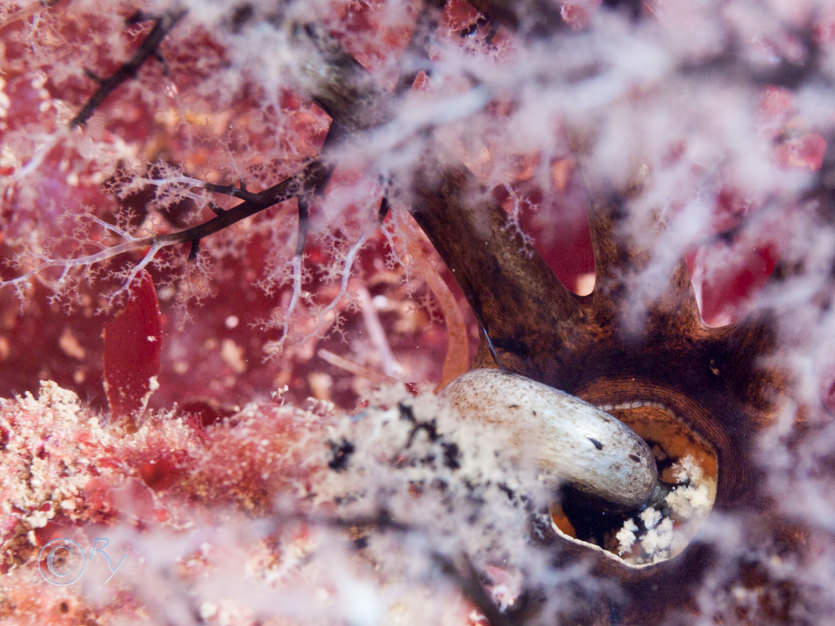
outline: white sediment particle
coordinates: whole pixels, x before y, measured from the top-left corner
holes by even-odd
[[[685,482],[698,483],[702,481],[703,477],[703,471],[701,467],[697,462],[693,456],[688,455],[680,459],[673,467],[673,475],[676,480],[681,483]]]
[[[668,551],[672,543],[673,537],[673,521],[669,518],[664,518],[653,528],[648,530],[644,537],[641,538],[641,546],[645,553],[647,553],[649,562],[666,557]]]
[[[712,505],[712,500],[710,496],[710,491],[707,485],[703,484],[697,486],[693,486],[679,487],[670,492],[666,498],[666,502],[674,515],[684,519],[707,514]]]
[[[662,518],[661,512],[653,507],[650,507],[641,512],[640,517],[647,529],[653,529],[658,525]]]
[[[738,601],[736,602],[741,602],[747,598],[751,593],[743,587],[736,584],[731,590],[731,595]]]
[[[221,356],[225,363],[237,373],[241,374],[247,370],[247,366],[244,349],[234,341],[227,338],[222,341],[221,346]]]
[[[6,118],[11,102],[9,97],[5,92],[6,81],[0,77],[0,118]]]
[[[676,480],[682,483],[689,483],[675,488],[668,494],[665,500],[674,516],[684,519],[706,515],[712,506],[713,496],[715,492],[715,481],[704,480],[704,471],[692,456],[685,456],[673,466],[673,474]]]
[[[200,617],[206,620],[213,618],[218,612],[218,608],[216,604],[209,602],[203,602],[200,607]]]
[[[160,385],[157,376],[151,376],[148,380],[148,389],[141,399],[139,412],[144,413],[147,408],[148,404],[153,393],[159,389]]]
[[[61,349],[69,356],[78,360],[83,360],[86,356],[86,351],[77,338],[72,332],[70,328],[65,328],[60,337],[58,342]]]
[[[27,521],[30,528],[41,528],[47,525],[49,517],[45,511],[37,511],[24,518]]]
[[[622,555],[627,552],[630,551],[636,540],[636,532],[638,528],[633,519],[629,519],[624,524],[622,528],[617,532],[616,537],[618,544],[618,554]]]

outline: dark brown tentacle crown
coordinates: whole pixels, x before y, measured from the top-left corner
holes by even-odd
[[[758,359],[775,349],[775,334],[768,319],[747,319],[727,328],[711,329],[702,324],[685,265],[681,262],[661,297],[650,307],[638,332],[624,325],[622,312],[629,296],[624,279],[644,266],[649,255],[619,237],[623,199],[600,202],[591,209],[589,217],[596,268],[596,286],[591,296],[577,297],[562,285],[539,256],[523,254],[524,242],[503,209],[482,190],[465,168],[453,166],[438,172],[423,169],[414,180],[414,215],[457,279],[492,345],[483,341],[474,367],[496,367],[492,353],[501,366],[606,407],[626,422],[640,418],[642,407],[662,407],[682,421],[695,439],[705,441],[715,454],[718,476],[714,510],[764,509],[757,487],[757,470],[751,455],[755,431],[768,423],[780,385],[779,373],[759,368]],[[622,580],[630,600],[624,603],[590,608],[597,623],[651,623],[687,602],[683,587],[698,583],[712,559],[711,549],[695,542],[676,558],[644,568],[633,568],[597,552],[595,567],[601,574]],[[590,552],[570,545],[569,551]]]

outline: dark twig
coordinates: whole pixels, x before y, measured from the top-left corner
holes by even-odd
[[[214,207],[215,217],[203,223],[172,233],[148,237],[137,242],[141,245],[154,246],[165,246],[178,243],[195,242],[281,202],[295,197],[299,197],[299,240],[297,245],[303,248],[307,227],[307,210],[306,197],[319,192],[328,180],[331,170],[318,160],[313,160],[301,172],[269,188],[257,193],[248,192],[242,185],[240,189],[208,183],[204,185],[206,189],[244,199],[241,203],[229,209],[221,211]]]
[[[84,72],[99,84],[98,88],[85,104],[79,112],[68,124],[71,129],[85,124],[106,98],[123,83],[135,77],[142,66],[148,59],[153,58],[164,63],[159,47],[162,41],[182,17],[187,13],[184,9],[157,17],[148,17],[141,13],[134,14],[126,22],[130,24],[151,19],[154,23],[153,27],[131,58],[120,66],[114,73],[107,77],[100,77],[88,69]]]
[[[295,252],[295,256],[300,257],[304,252],[307,234],[309,227],[309,210],[307,198],[304,195],[300,195],[297,200],[298,204],[298,231],[297,242]]]

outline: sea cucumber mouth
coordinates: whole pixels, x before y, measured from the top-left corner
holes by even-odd
[[[653,399],[638,398],[608,402],[593,391],[584,395],[586,399],[613,415],[626,424],[647,442],[654,454],[658,470],[659,484],[652,498],[641,510],[623,511],[603,511],[570,487],[562,489],[560,500],[550,506],[551,525],[556,534],[570,541],[598,551],[630,568],[646,568],[671,559],[682,553],[693,540],[713,507],[716,498],[719,467],[717,450],[702,435],[689,426],[688,421],[666,403]]]

